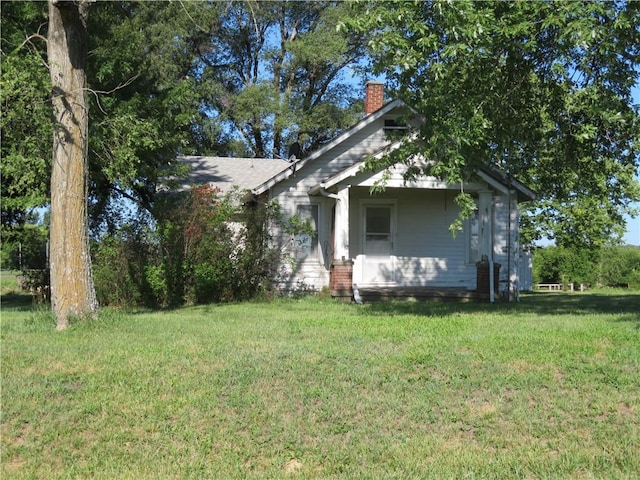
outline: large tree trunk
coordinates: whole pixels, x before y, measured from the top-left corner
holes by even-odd
[[[49,0],[48,60],[52,84],[52,98],[54,119],[53,158],[51,182],[51,222],[50,245],[51,297],[58,330],[66,328],[71,318],[93,316],[97,310],[97,303],[92,275],[88,233],[88,106],[86,96],[86,71],[87,45],[86,24],[88,5],[86,0],[64,2]]]

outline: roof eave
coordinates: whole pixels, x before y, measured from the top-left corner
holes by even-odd
[[[402,100],[397,99],[387,103],[381,108],[365,117],[353,126],[328,143],[305,158],[293,163],[291,168],[284,171],[260,185],[253,190],[254,194],[258,195],[263,193],[272,188],[277,184],[289,178],[298,170],[332,149],[351,136],[377,120],[395,108],[406,106]]]
[[[536,193],[521,182],[515,178],[509,175],[505,175],[493,168],[487,167],[483,167],[478,170],[478,174],[482,177],[484,174],[486,182],[487,178],[488,177],[493,180],[498,182],[509,190],[515,190],[518,194],[518,201],[535,201],[538,197]]]

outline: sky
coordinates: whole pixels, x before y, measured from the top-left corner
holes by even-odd
[[[624,243],[629,245],[633,245],[640,246],[640,217],[636,217],[635,219],[628,219],[627,227],[627,231],[623,238]]]
[[[626,244],[640,246],[640,216],[633,219],[627,216],[627,231],[623,239]],[[633,100],[636,105],[640,105],[640,84],[636,84],[636,87],[632,90]],[[640,171],[637,171],[637,177],[640,182]],[[635,205],[640,211],[640,202]]]

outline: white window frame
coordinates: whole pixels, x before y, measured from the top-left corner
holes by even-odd
[[[307,203],[299,203],[295,205],[295,215],[304,221],[309,219],[315,222],[314,229],[315,235],[311,236],[305,233],[295,235],[293,240],[295,257],[298,261],[313,260],[318,260],[320,255],[319,240],[319,228],[321,212],[321,207],[319,203],[313,202]],[[310,217],[306,216],[302,213],[303,208],[311,212]],[[315,209],[315,218],[313,218],[314,214],[313,209]]]
[[[364,252],[365,237],[365,217],[366,213],[365,211],[367,206],[379,207],[380,206],[391,206],[391,249],[390,254],[391,256],[395,255],[397,239],[397,225],[399,220],[397,215],[397,199],[374,199],[370,198],[368,199],[361,199],[359,203],[360,214],[360,224],[359,228],[360,230],[359,234],[360,238],[360,252]]]

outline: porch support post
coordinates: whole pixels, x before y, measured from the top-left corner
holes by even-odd
[[[346,260],[350,258],[349,253],[349,186],[340,189],[337,193],[338,198],[336,202],[335,221],[335,239],[334,260]]]
[[[483,190],[479,192],[478,205],[479,235],[479,243],[480,257],[490,259],[492,258],[492,247],[493,249],[492,234],[493,229],[492,222],[492,192],[488,190]]]
[[[334,253],[331,268],[330,277],[330,290],[333,297],[338,299],[349,300],[353,299],[353,262],[350,257],[349,250],[349,186],[345,186],[340,188],[337,193],[335,213],[334,238]]]
[[[481,259],[477,264],[477,292],[483,298],[488,298],[493,303],[495,299],[495,294],[498,287],[498,282],[500,265],[494,263],[493,246],[493,199],[491,190],[483,190],[478,192],[479,194],[478,202],[479,238],[479,247]]]

